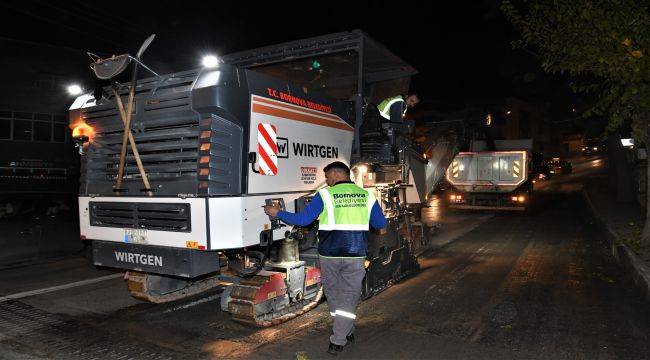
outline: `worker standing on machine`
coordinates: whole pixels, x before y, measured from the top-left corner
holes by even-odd
[[[412,93],[406,96],[399,95],[387,98],[380,103],[377,107],[381,116],[386,119],[392,122],[401,122],[408,109],[415,107],[420,101],[418,95],[414,93]]]
[[[264,206],[266,215],[274,216],[291,225],[306,226],[318,218],[319,222],[318,243],[319,260],[324,289],[331,315],[334,317],[333,332],[330,338],[328,353],[335,355],[343,350],[348,343],[354,341],[354,324],[356,309],[362,290],[362,282],[365,275],[365,264],[367,240],[367,233],[370,227],[377,229],[386,228],[387,222],[382,211],[372,192],[363,189],[354,184],[350,178],[350,168],[344,163],[337,161],[325,166],[324,171],[328,187],[319,190],[310,203],[299,213],[286,212],[274,205]]]

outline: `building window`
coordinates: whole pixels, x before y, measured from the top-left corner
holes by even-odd
[[[30,121],[33,117],[33,115],[32,113],[20,112],[14,112],[14,118],[21,119],[30,119]]]
[[[52,135],[52,123],[46,122],[34,121],[34,134],[33,141],[42,141],[47,142],[51,141]]]
[[[32,121],[26,120],[14,120],[13,139],[15,140],[32,141]]]
[[[45,142],[56,142],[63,143],[67,141],[69,130],[65,115],[58,115],[22,112],[0,111],[0,140],[30,141]]]
[[[38,113],[34,114],[34,116],[35,121],[36,120],[51,121],[52,117],[52,115],[48,114],[43,114]]]
[[[9,119],[0,119],[0,139],[7,140],[11,139],[11,120]]]
[[[68,127],[67,124],[61,123],[54,123],[53,140],[55,142],[65,142],[66,140],[66,135],[68,131]]]

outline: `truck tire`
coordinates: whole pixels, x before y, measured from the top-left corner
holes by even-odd
[[[525,207],[524,214],[528,216],[529,216],[533,215],[534,211],[534,201],[532,188],[532,186],[530,191],[529,189],[528,196],[528,202],[526,206]]]

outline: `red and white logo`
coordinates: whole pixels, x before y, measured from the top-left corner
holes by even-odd
[[[258,165],[260,174],[265,175],[276,175],[278,171],[277,162],[278,157],[277,136],[277,130],[275,126],[270,124],[260,123],[258,125],[258,148],[257,150],[259,157]]]

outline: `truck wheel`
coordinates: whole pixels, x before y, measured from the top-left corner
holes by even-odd
[[[524,214],[528,215],[529,216],[533,214],[534,207],[533,204],[534,204],[533,200],[533,196],[532,192],[529,192],[528,197],[528,202],[526,206],[525,207]]]

